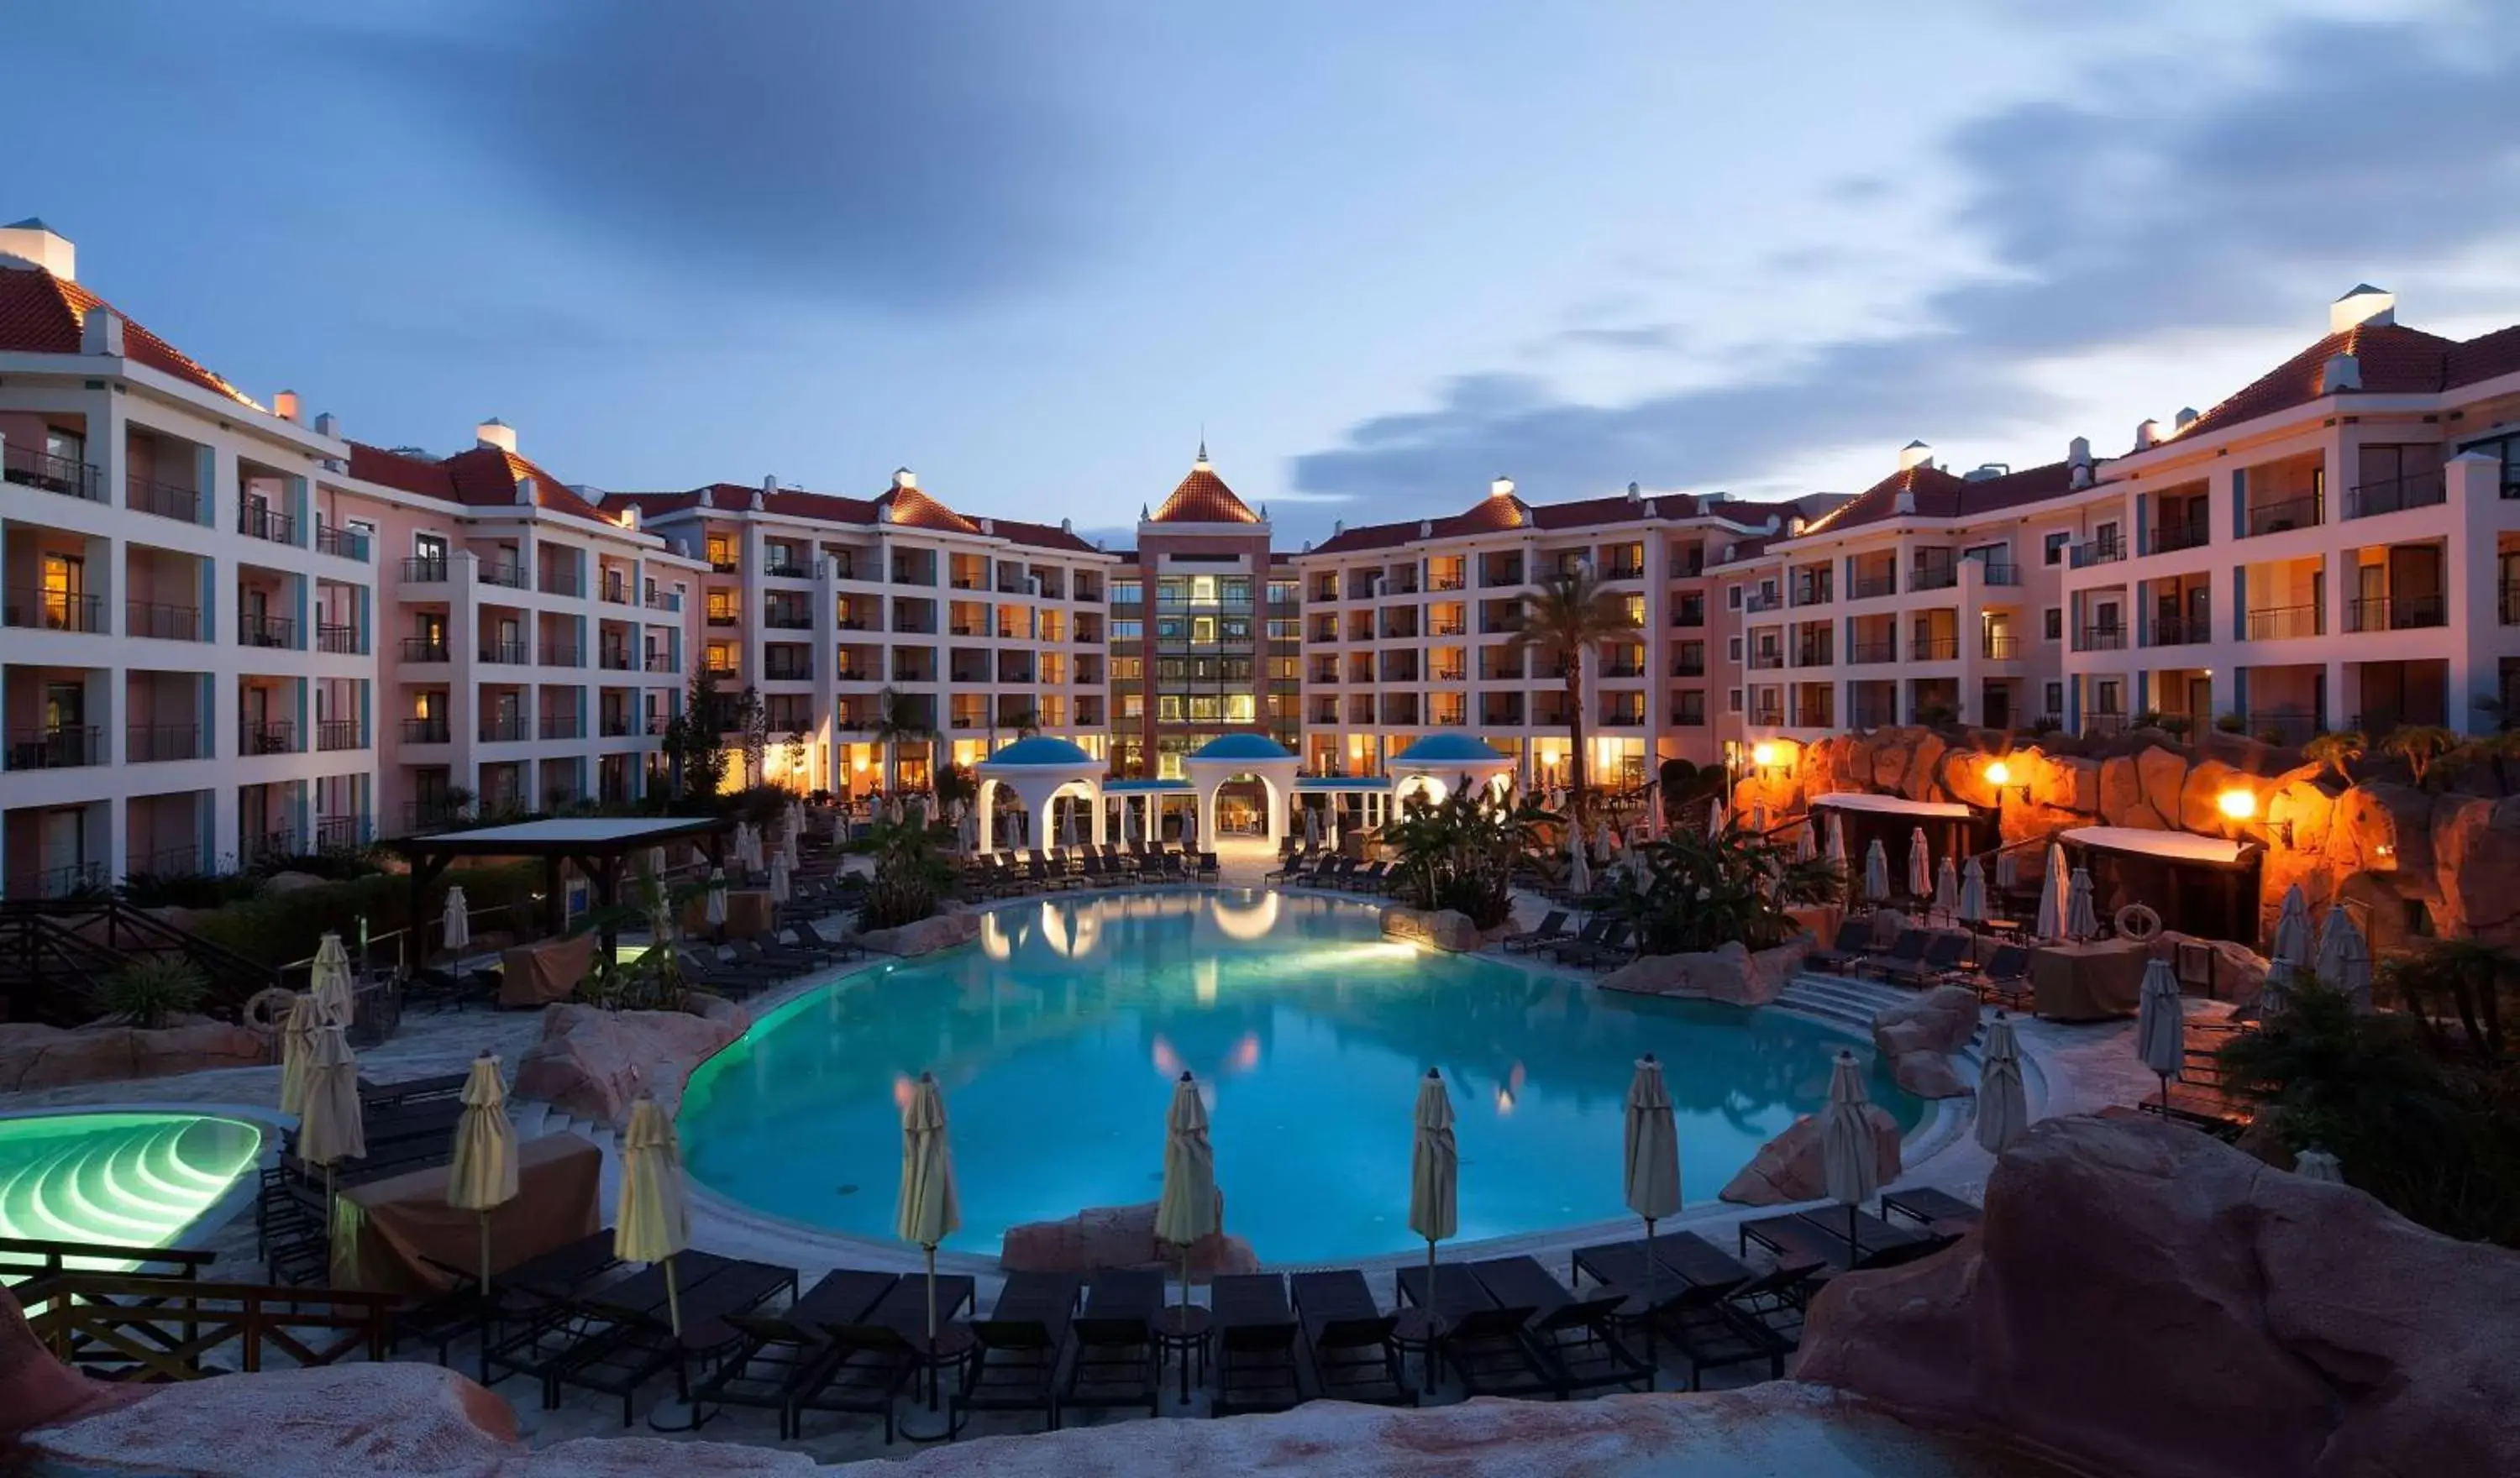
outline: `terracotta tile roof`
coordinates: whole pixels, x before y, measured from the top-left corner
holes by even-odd
[[[71,354],[80,352],[82,328],[87,313],[98,307],[112,307],[78,283],[64,281],[41,269],[0,266],[0,351]],[[256,409],[263,409],[237,388],[124,314],[125,358]]]
[[[1215,472],[1203,455],[1151,516],[1152,522],[1230,523],[1258,523],[1262,521]]]
[[[414,493],[480,508],[515,508],[519,480],[533,478],[536,505],[544,510],[610,523],[618,520],[586,501],[549,471],[521,456],[484,445],[438,461],[419,458],[352,441],[349,475]]]
[[[1704,515],[1752,524],[1790,510],[1790,506],[1729,499],[1713,504],[1691,494],[1663,494],[1636,503],[1621,495],[1534,506],[1506,495],[1493,494],[1462,514],[1429,520],[1410,520],[1349,528],[1313,547],[1313,555],[1352,553],[1402,546],[1425,538],[1443,539],[1530,528],[1546,531],[1604,526],[1645,520],[1644,501],[1654,504],[1654,519],[1671,522]],[[1431,534],[1420,532],[1430,522]]]
[[[1100,553],[1091,542],[1078,537],[1068,528],[999,517],[992,519],[992,529],[996,535],[1023,545],[1071,553]]]
[[[1912,515],[1935,518],[1970,518],[2015,508],[2073,492],[2071,464],[2061,461],[1987,478],[1966,479],[1926,462],[1894,473],[1809,524],[1805,535],[1844,530],[1899,517],[1901,494],[1912,495]]]
[[[876,507],[890,509],[892,522],[900,525],[944,531],[975,534],[979,532],[976,524],[915,486],[896,485],[873,501]]]
[[[2520,373],[2520,326],[2513,326],[2478,336],[2455,346],[2449,354],[2446,381],[2447,386],[2457,387],[2515,373]]]
[[[1509,492],[1494,492],[1479,504],[1452,520],[1464,532],[1499,532],[1531,525],[1531,511]]]
[[[2449,377],[2452,357],[2470,346],[2438,336],[2394,324],[2366,324],[2318,340],[2209,410],[2177,433],[2177,440],[2189,439],[2319,399],[2319,386],[2327,361],[2338,353],[2352,353],[2359,359],[2362,393],[2431,393],[2454,382]],[[2486,348],[2479,357],[2489,359],[2509,351],[2498,345]],[[2469,344],[2482,345],[2502,336],[2490,335]]]

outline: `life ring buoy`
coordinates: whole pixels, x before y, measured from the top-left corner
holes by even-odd
[[[297,993],[282,987],[270,987],[258,992],[248,1001],[242,1011],[243,1023],[251,1029],[268,1034],[275,1034],[283,1030],[287,1019],[294,1005]]]
[[[2140,942],[2152,939],[2162,933],[2163,921],[2158,912],[2143,903],[2131,903],[2119,909],[2114,917],[2115,929],[2121,937]]]

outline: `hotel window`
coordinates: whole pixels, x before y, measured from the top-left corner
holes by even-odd
[[[1192,640],[1195,643],[1204,644],[1212,644],[1218,640],[1218,625],[1216,617],[1203,615],[1192,618],[1191,625]]]
[[[1190,582],[1190,599],[1193,605],[1214,605],[1218,600],[1218,583],[1215,576],[1193,576]]]
[[[1739,663],[1743,657],[1743,639],[1737,635],[1728,639],[1728,660],[1733,663]]]
[[[1252,580],[1246,576],[1228,576],[1221,579],[1219,586],[1221,604],[1228,609],[1248,610],[1252,604]]]
[[[415,533],[413,544],[414,559],[441,568],[448,562],[450,546],[446,536],[434,533]]]
[[[1109,675],[1113,680],[1134,681],[1144,678],[1144,659],[1140,656],[1113,656],[1109,662]]]
[[[2063,612],[2061,607],[2048,607],[2043,610],[2043,633],[2046,640],[2058,642],[2063,637]]]
[[[1300,604],[1300,588],[1298,582],[1291,580],[1273,580],[1268,583],[1267,598],[1271,605],[1290,605]]]
[[[2065,552],[2071,541],[2071,531],[2058,531],[2044,535],[2042,542],[2044,563],[2050,566],[2058,565],[2063,562]]]
[[[2064,684],[2060,682],[2049,682],[2045,685],[2045,703],[2044,712],[2048,715],[2061,716],[2064,708]]]
[[[1743,690],[1737,688],[1728,689],[1728,711],[1737,714],[1743,711],[1744,706]]]
[[[1624,606],[1629,625],[1642,628],[1645,619],[1645,601],[1642,595],[1632,595],[1625,598]]]
[[[1120,716],[1125,720],[1139,720],[1143,718],[1145,709],[1145,700],[1143,694],[1131,693],[1120,695]]]
[[[1267,638],[1272,641],[1295,642],[1300,640],[1300,621],[1292,618],[1272,618],[1267,623]]]
[[[1117,641],[1138,641],[1143,639],[1143,621],[1136,619],[1114,619],[1111,623],[1111,639]]]
[[[1160,722],[1180,722],[1183,710],[1181,696],[1176,694],[1158,694],[1157,717]]]
[[[1137,579],[1112,581],[1110,588],[1110,602],[1115,605],[1142,605],[1144,598],[1142,583]]]
[[[1736,585],[1727,587],[1727,604],[1729,608],[1736,611],[1742,608],[1743,603],[1743,587]]]
[[[710,535],[706,540],[706,558],[713,566],[732,566],[737,562],[736,542],[732,537],[721,535]]]
[[[2100,714],[2119,714],[2123,712],[2123,693],[2120,681],[2112,678],[2098,679],[2094,685],[2094,712]]]

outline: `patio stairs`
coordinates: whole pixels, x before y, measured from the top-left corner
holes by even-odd
[[[1874,1017],[1882,1008],[1912,999],[1913,993],[1887,983],[1835,974],[1808,971],[1796,975],[1778,996],[1776,1004],[1856,1030],[1868,1037]],[[1983,1011],[1977,1036],[1983,1038]]]

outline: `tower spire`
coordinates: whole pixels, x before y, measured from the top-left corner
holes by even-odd
[[[1208,452],[1204,434],[1203,422],[1200,428],[1197,452],[1193,466],[1204,468],[1210,465]]]

